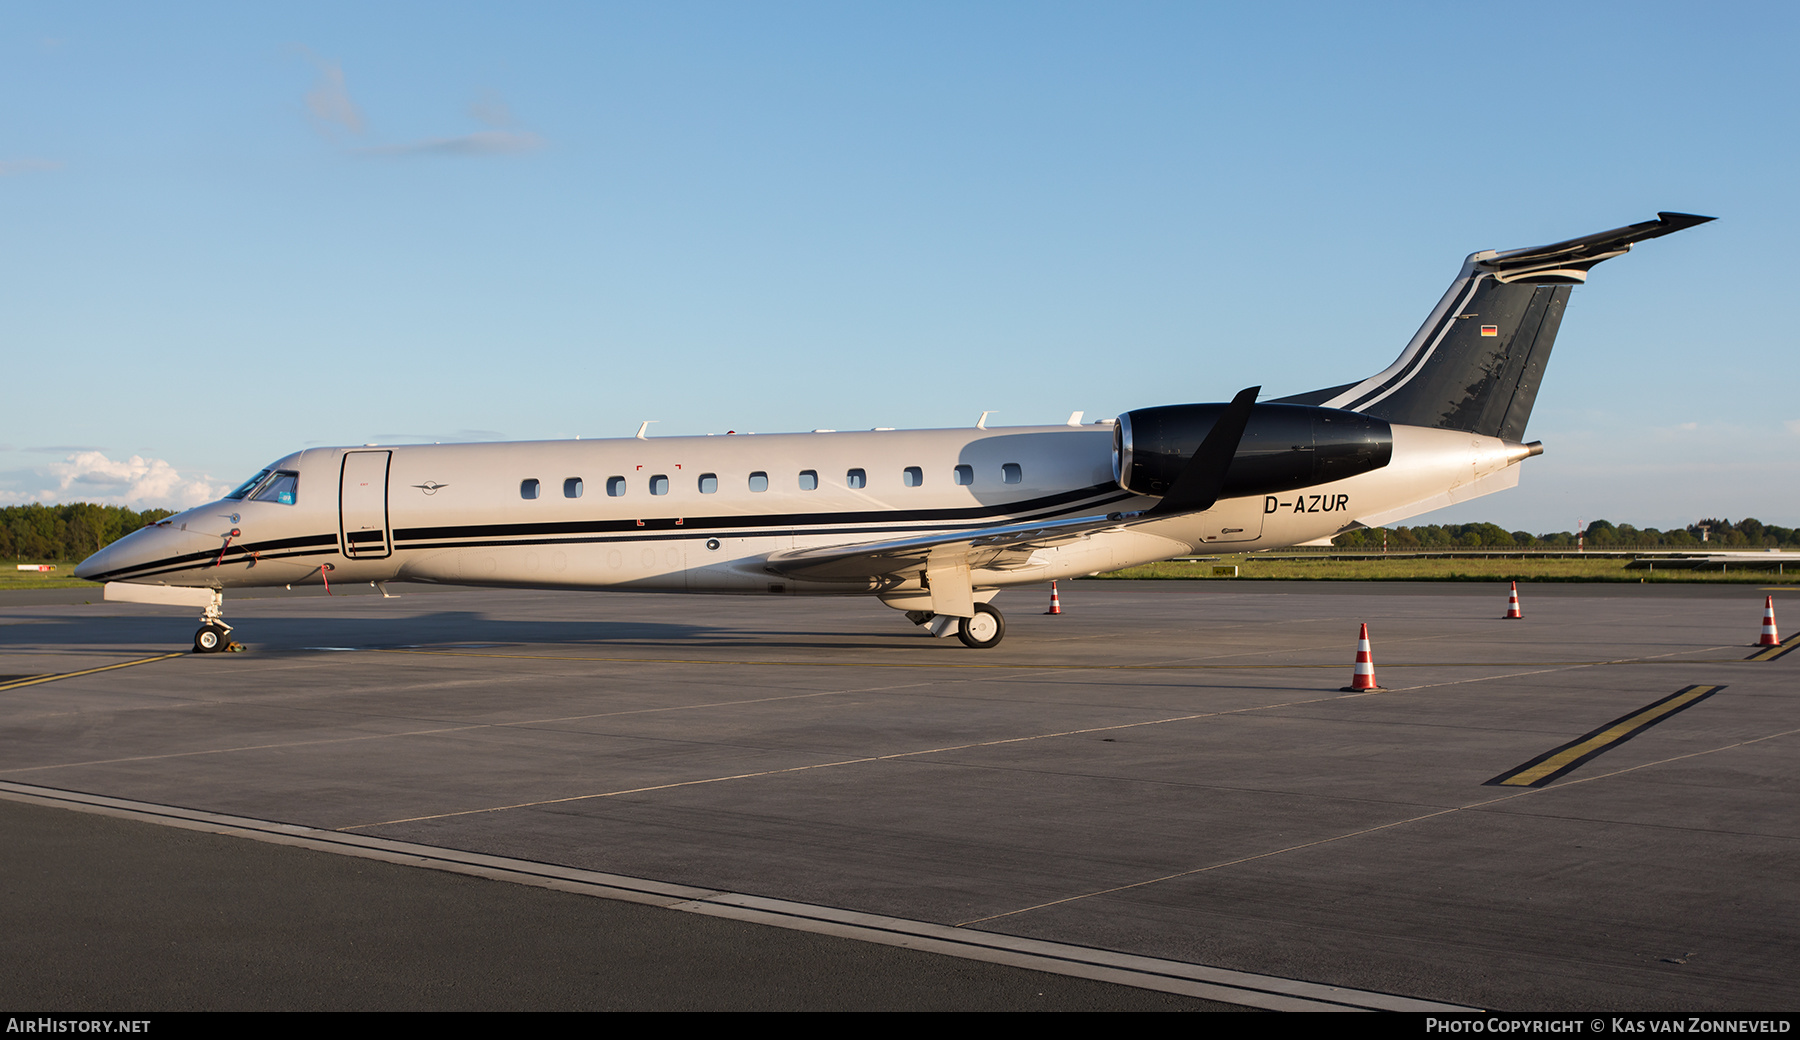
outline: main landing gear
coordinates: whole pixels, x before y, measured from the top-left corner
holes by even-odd
[[[976,649],[986,649],[998,645],[1004,636],[1005,624],[1003,616],[999,610],[986,603],[975,604],[975,615],[966,619],[924,611],[908,611],[906,617],[938,637],[948,636],[953,631],[965,646]]]

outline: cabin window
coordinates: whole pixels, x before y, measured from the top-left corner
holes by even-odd
[[[767,472],[758,471],[750,474],[748,482],[749,490],[753,492],[764,492],[768,490],[769,482]]]
[[[290,506],[296,504],[298,473],[286,471],[278,471],[254,495],[254,501],[274,502]]]
[[[657,496],[668,495],[670,488],[670,481],[667,475],[658,474],[651,477],[649,484],[650,493]]]
[[[954,484],[961,486],[973,485],[974,480],[974,471],[972,465],[960,464],[954,467]]]
[[[698,480],[698,490],[703,494],[712,494],[717,492],[718,488],[718,479],[716,474],[710,473],[705,473],[700,476]]]
[[[818,475],[816,471],[810,470],[800,471],[798,480],[800,490],[805,491],[817,490],[818,485]]]
[[[1022,482],[1022,469],[1020,465],[1016,463],[1008,463],[1003,465],[1002,469],[1004,482],[1010,484],[1016,484]]]
[[[522,480],[520,487],[521,499],[534,500],[538,498],[540,491],[540,481],[534,478]]]
[[[606,483],[606,492],[609,497],[621,497],[625,495],[627,484],[626,478],[622,476],[610,476]]]
[[[903,482],[906,487],[917,487],[922,485],[923,481],[922,467],[906,467],[903,472]]]
[[[855,468],[848,471],[846,475],[846,486],[852,489],[860,489],[866,487],[866,471],[860,468]]]
[[[582,496],[584,489],[584,484],[581,478],[577,477],[565,478],[563,485],[563,493],[565,498],[576,499]]]

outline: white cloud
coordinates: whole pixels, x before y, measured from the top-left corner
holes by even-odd
[[[306,94],[306,104],[315,121],[328,135],[340,127],[358,136],[364,132],[365,122],[360,109],[350,97],[341,66],[321,58],[302,46],[301,51],[319,69],[320,77],[313,89]]]
[[[44,502],[85,501],[128,506],[138,509],[157,507],[181,509],[216,499],[229,489],[204,477],[184,476],[166,461],[135,456],[116,462],[97,450],[76,453],[46,467],[57,486],[38,491],[35,497]]]
[[[543,139],[536,134],[528,131],[491,130],[453,137],[427,139],[395,145],[377,146],[355,149],[359,154],[385,156],[430,155],[447,156],[480,156],[510,154],[533,151],[543,146]]]
[[[423,138],[401,143],[350,148],[351,153],[367,156],[422,156],[463,157],[505,155],[535,151],[544,146],[544,139],[534,132],[516,127],[516,121],[506,102],[491,90],[468,106],[468,115],[491,128],[462,135]],[[320,78],[306,96],[306,104],[313,121],[328,138],[340,139],[346,134],[361,137],[367,124],[359,107],[350,96],[342,66],[318,56],[303,46],[295,48],[317,67]]]
[[[478,121],[495,128],[502,129],[514,126],[516,122],[507,103],[496,93],[489,91],[469,105],[468,111],[470,115]]]

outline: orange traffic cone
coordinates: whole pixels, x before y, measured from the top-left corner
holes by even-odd
[[[1061,611],[1057,589],[1055,580],[1052,584],[1050,603],[1049,609],[1044,613],[1047,615],[1060,615]]]
[[[1508,607],[1503,619],[1522,619],[1522,615],[1518,597],[1516,581],[1511,583]]]
[[[1366,622],[1362,623],[1360,630],[1353,675],[1352,686],[1342,688],[1343,692],[1356,692],[1381,689],[1376,683]]]
[[[1776,627],[1771,596],[1766,597],[1764,617],[1759,640],[1756,645],[1763,646],[1780,646],[1780,640]]]

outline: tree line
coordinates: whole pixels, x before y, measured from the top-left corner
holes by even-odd
[[[154,509],[138,512],[125,507],[83,503],[58,505],[36,504],[0,507],[0,558],[27,561],[77,562],[113,541],[139,528],[171,515],[171,510]]]
[[[1586,549],[1622,548],[1713,549],[1800,548],[1800,529],[1765,524],[1751,517],[1737,522],[1709,517],[1686,527],[1664,531],[1595,519],[1581,532]],[[1389,549],[1480,548],[1576,548],[1578,533],[1566,531],[1543,534],[1506,530],[1492,523],[1360,529],[1333,538],[1335,548],[1379,550],[1385,543]]]
[[[173,514],[165,509],[138,510],[83,502],[59,505],[0,506],[0,559],[75,563],[125,534]],[[1600,549],[1613,547],[1691,549],[1703,546],[1737,549],[1772,547],[1800,548],[1800,528],[1787,528],[1748,518],[1735,522],[1714,518],[1666,531],[1596,520],[1585,527],[1585,547]],[[1577,542],[1577,533],[1567,531],[1544,534],[1506,530],[1491,523],[1362,529],[1337,536],[1332,544],[1343,549],[1378,549],[1385,543],[1391,549],[1476,548],[1573,548]]]

